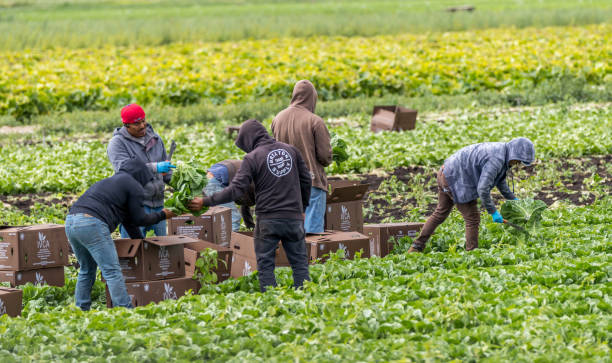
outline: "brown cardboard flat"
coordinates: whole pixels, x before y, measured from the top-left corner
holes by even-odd
[[[126,283],[127,291],[132,300],[133,307],[144,306],[152,302],[156,303],[165,300],[171,299],[176,300],[185,295],[188,290],[192,290],[193,293],[197,293],[200,288],[199,282],[187,277],[163,280]],[[112,302],[107,286],[106,293],[107,307],[112,307]]]
[[[371,131],[375,132],[384,131],[398,131],[411,130],[415,128],[417,115],[418,111],[401,106],[374,106],[371,121]]]
[[[256,260],[256,256],[254,242],[253,232],[232,232],[232,236],[230,244],[230,247],[233,251],[234,255],[238,254],[244,257],[252,258]],[[285,252],[280,242],[276,251],[275,264],[276,267],[285,267],[290,265]]]
[[[21,315],[22,307],[22,297],[23,295],[22,290],[11,288],[0,287],[0,316],[5,315],[5,314],[11,317],[16,317]]]
[[[0,269],[5,270],[28,270],[68,265],[68,242],[63,225],[50,224],[21,227],[16,227],[0,229]]]
[[[199,252],[207,248],[209,248],[217,251],[218,255],[218,266],[214,271],[217,275],[219,283],[227,279],[231,276],[231,268],[233,251],[229,248],[224,247],[205,241],[198,242],[186,244],[184,249],[186,277],[192,277],[195,272],[195,263],[199,255]]]
[[[358,181],[344,180],[331,180],[328,182],[329,188],[329,192],[327,196],[327,204],[360,200],[362,200],[366,194],[370,184],[362,184]]]
[[[123,239],[114,240],[122,271],[126,282],[144,281],[177,278],[185,276],[184,253],[183,251],[185,243],[191,243],[199,241],[186,236],[153,236],[141,240]]]
[[[318,258],[323,262],[327,259],[324,255],[336,252],[342,248],[345,252],[345,257],[348,259],[353,259],[357,251],[362,251],[361,258],[366,258],[370,257],[370,250],[369,238],[361,233],[355,232],[327,231],[321,234],[313,234],[307,235],[306,240],[310,247],[310,259],[314,260]]]
[[[14,287],[31,283],[35,285],[45,285],[63,287],[65,283],[64,269],[63,265],[58,267],[55,267],[33,270],[16,271],[0,270],[0,282],[9,282],[13,288]]]
[[[376,256],[383,257],[387,255],[392,251],[394,240],[406,237],[415,238],[425,223],[411,222],[402,222],[400,223],[371,224],[364,225],[364,233],[370,238],[370,244],[371,254]]]
[[[257,270],[257,261],[255,257],[249,257],[241,255],[234,253],[232,256],[231,278],[237,278],[248,275]]]
[[[231,232],[231,209],[225,207],[217,206],[211,208],[205,213],[198,217],[188,214],[183,215],[171,218],[168,222],[168,233],[171,235],[185,235],[197,239],[211,242],[225,247],[229,247]]]

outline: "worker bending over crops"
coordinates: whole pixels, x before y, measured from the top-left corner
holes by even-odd
[[[495,186],[507,200],[517,199],[507,185],[506,178],[509,168],[519,164],[530,165],[535,160],[535,149],[533,144],[528,138],[516,138],[507,143],[495,142],[480,143],[462,148],[446,160],[437,175],[438,193],[438,204],[433,214],[429,217],[419,235],[410,248],[408,252],[422,252],[427,242],[434,231],[448,216],[455,204],[464,218],[466,226],[466,243],[465,248],[468,252],[478,247],[478,231],[480,220],[480,215],[476,201],[480,197],[482,204],[491,216],[494,222],[503,223],[503,218],[495,206],[489,193]]]
[[[323,120],[318,116],[314,114],[317,98],[317,93],[312,83],[307,80],[300,80],[294,87],[290,106],[278,114],[273,121],[271,126],[274,136],[277,140],[294,146],[298,149],[305,161],[310,173],[312,184],[309,203],[305,215],[305,232],[310,233],[322,233],[324,229],[324,219],[326,207],[327,189],[327,180],[324,168],[332,163],[332,148],[330,142],[330,134]]]
[[[211,166],[207,171],[208,182],[204,190],[205,195],[212,195],[226,188],[234,177],[242,164],[242,160],[225,160]],[[254,223],[250,208],[255,204],[254,187],[251,183],[250,190],[235,202],[231,201],[220,205],[231,209],[232,221],[232,230],[237,232],[240,228],[241,218],[244,219],[245,225],[247,229],[254,229]],[[235,204],[241,205],[240,213]]]
[[[261,292],[265,292],[268,286],[277,286],[274,273],[276,249],[281,241],[293,271],[294,287],[302,287],[304,279],[310,281],[303,223],[304,211],[309,202],[311,183],[310,173],[298,150],[294,147],[277,141],[270,136],[263,125],[258,120],[248,120],[241,125],[235,144],[246,153],[240,168],[228,187],[217,193],[192,200],[188,206],[191,210],[199,210],[204,206],[217,205],[238,199],[248,192],[250,185],[254,182],[257,220],[254,233],[258,272]]]
[[[172,170],[175,166],[168,161],[166,151],[162,139],[145,120],[145,112],[138,104],[130,104],[122,108],[121,113],[123,127],[116,128],[110,141],[107,150],[108,157],[115,171],[118,172],[126,161],[134,158],[143,161],[155,177],[144,187],[144,195],[143,204],[147,213],[160,212],[164,204],[164,194],[165,184],[170,183]],[[146,235],[147,231],[153,230],[156,236],[162,236],[167,234],[166,221],[163,220],[153,225],[141,225],[142,233]],[[129,235],[122,225],[120,229],[122,239]]]
[[[113,305],[131,308],[132,304],[127,292],[116,249],[111,234],[119,223],[123,224],[130,238],[136,239],[145,237],[138,226],[155,224],[175,215],[165,209],[147,214],[142,206],[145,195],[144,187],[150,183],[155,177],[141,160],[132,159],[123,163],[115,175],[97,182],[88,189],[71,207],[65,222],[65,228],[68,239],[80,265],[75,293],[76,306],[84,310],[89,310],[91,306],[91,290],[96,278],[97,268],[99,266],[103,277],[106,281]]]

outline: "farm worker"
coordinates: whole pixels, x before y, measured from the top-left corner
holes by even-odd
[[[75,293],[76,306],[85,311],[91,308],[91,290],[96,278],[97,267],[99,266],[103,277],[107,283],[113,305],[131,308],[132,304],[127,292],[118,257],[111,235],[119,223],[123,224],[130,238],[143,238],[142,230],[137,226],[155,224],[175,215],[165,209],[156,212],[146,213],[142,203],[145,198],[145,188],[155,177],[146,164],[136,158],[124,162],[117,173],[111,177],[100,180],[90,187],[71,207],[65,222],[66,234],[80,265]]]
[[[248,192],[251,182],[255,187],[255,211],[257,216],[254,234],[255,249],[259,274],[260,290],[265,293],[267,286],[277,286],[274,273],[275,263],[275,253],[280,239],[293,271],[294,287],[301,287],[304,280],[310,280],[306,250],[303,214],[309,201],[311,186],[311,178],[307,167],[299,152],[295,147],[277,141],[270,136],[264,126],[258,120],[248,120],[241,125],[235,144],[246,153],[240,168],[228,187],[212,195],[194,199],[187,206],[192,210],[199,210],[204,206],[217,205],[238,199]]]
[[[318,116],[314,114],[317,98],[317,93],[312,83],[307,80],[301,80],[295,84],[291,102],[289,107],[279,113],[274,119],[271,126],[274,136],[277,140],[294,146],[298,149],[305,161],[310,173],[312,184],[309,204],[305,214],[305,233],[322,233],[324,229],[324,219],[326,207],[327,189],[327,178],[324,168],[332,163],[332,148],[330,142],[330,134],[323,120]]]
[[[478,247],[478,231],[480,220],[480,215],[476,200],[480,198],[482,204],[491,216],[494,222],[503,223],[503,218],[495,206],[489,193],[495,186],[507,200],[517,199],[506,183],[506,174],[510,167],[521,164],[529,165],[535,161],[535,149],[533,144],[529,139],[521,137],[514,139],[507,143],[495,142],[480,143],[462,148],[447,159],[437,175],[438,193],[438,204],[434,212],[428,219],[419,235],[410,248],[408,252],[422,252],[428,240],[434,231],[448,216],[455,204],[464,218],[466,226],[466,251],[472,250]]]
[[[165,148],[161,138],[146,121],[144,111],[138,104],[130,104],[122,108],[121,113],[123,127],[116,128],[107,148],[108,157],[115,171],[118,172],[126,161],[132,159],[138,159],[145,163],[155,177],[144,187],[143,204],[147,213],[160,212],[164,204],[164,195],[165,183],[170,183],[173,165],[168,161]],[[151,229],[155,235],[162,236],[167,234],[166,221],[162,220],[155,224],[140,226],[144,236]],[[121,238],[127,238],[128,234],[125,228],[120,226]]]
[[[226,188],[234,177],[242,164],[242,160],[225,160],[211,166],[207,171],[207,176],[209,180],[204,190],[205,195],[211,195]],[[231,209],[232,217],[232,231],[239,231],[241,218],[244,219],[245,225],[248,229],[254,229],[254,223],[250,208],[255,203],[254,186],[251,184],[249,191],[240,198],[234,202],[225,203],[220,205]],[[241,205],[241,209],[239,213],[236,204]]]

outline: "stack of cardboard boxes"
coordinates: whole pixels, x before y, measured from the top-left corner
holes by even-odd
[[[198,240],[187,236],[155,236],[142,239],[124,239],[114,240],[127,289],[134,306],[143,306],[150,303],[170,299],[177,299],[182,296],[190,289],[194,292],[199,291],[199,283],[190,277],[186,277],[185,270],[184,244],[198,242]],[[107,288],[107,306],[112,307],[112,302]]]
[[[63,225],[47,224],[22,227],[10,227],[0,229],[0,281],[9,282],[13,287],[25,284],[29,282],[38,285],[64,286],[64,267],[69,264],[68,255],[69,251],[68,242]]]

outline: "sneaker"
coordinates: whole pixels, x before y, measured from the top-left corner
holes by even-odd
[[[411,253],[420,253],[423,251],[420,249],[416,248],[413,246],[411,246],[409,250],[406,252]]]

